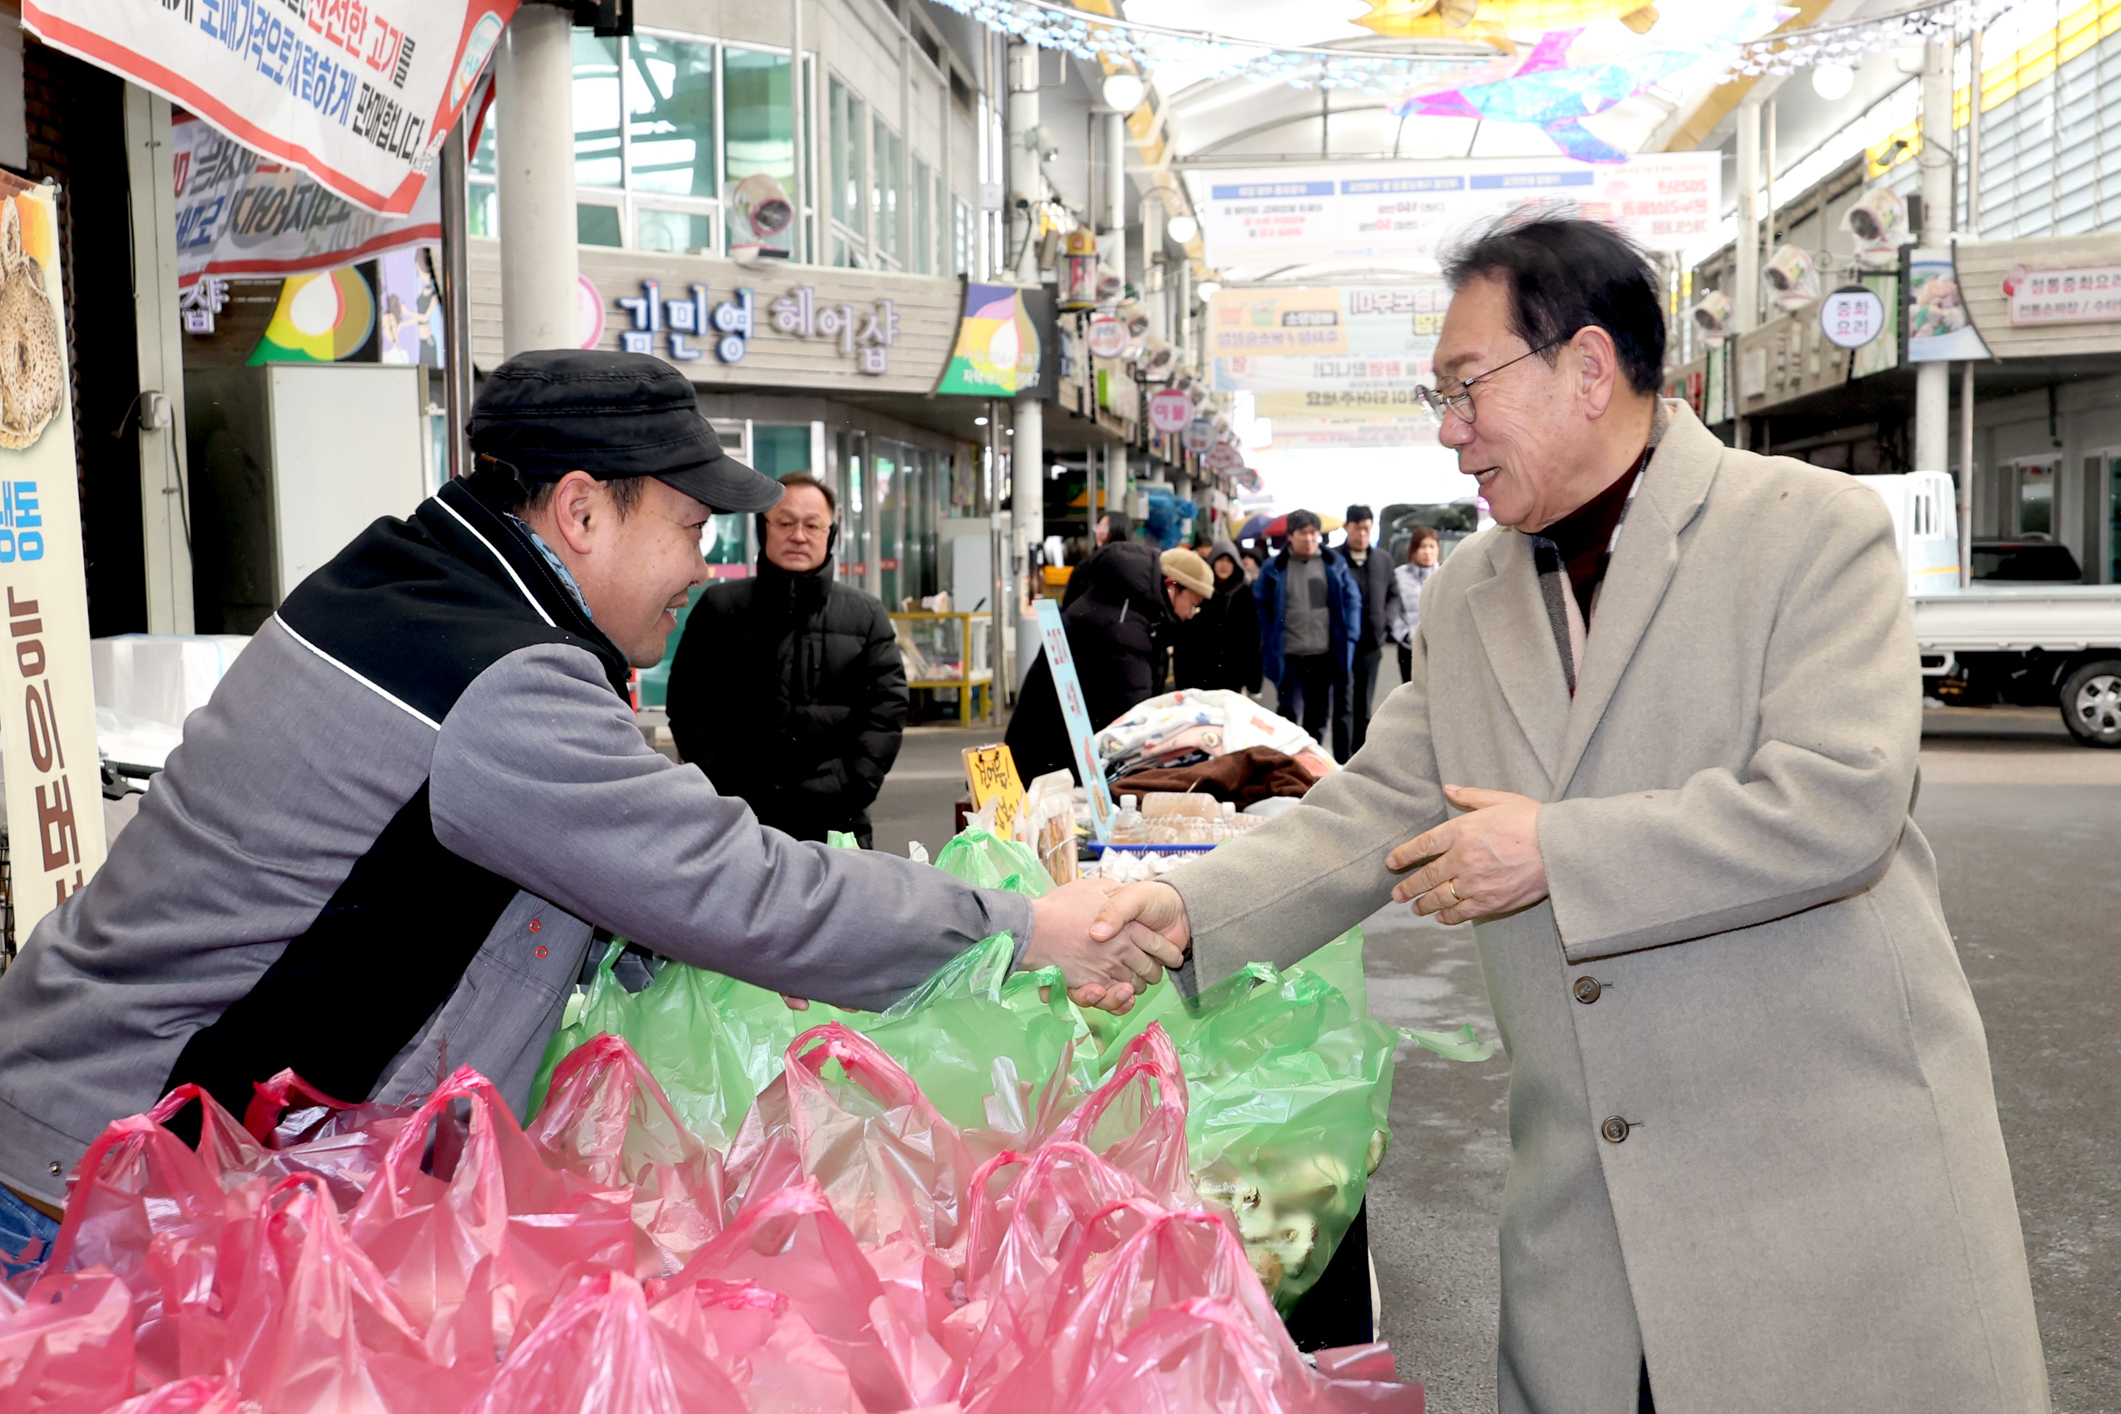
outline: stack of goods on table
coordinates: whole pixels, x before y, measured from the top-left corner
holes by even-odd
[[[1420,1414],[1421,1388],[1392,1382],[1391,1355],[1379,1344],[1299,1356],[1276,1316],[1322,1272],[1382,1152],[1396,1036],[1365,1015],[1358,935],[1281,974],[1259,966],[1186,1006],[1163,986],[1123,1019],[1073,1009],[1056,970],[1015,975],[1006,935],[974,948],[889,1013],[791,1012],[776,995],[673,963],[631,994],[604,967],[555,1044],[527,1130],[483,1077],[460,1069],[418,1105],[344,1105],[284,1074],[260,1090],[241,1123],[190,1085],[104,1133],[71,1177],[65,1220],[46,1262],[0,1290],[0,1411],[48,1414],[605,1414],[887,1414],[1239,1411]],[[960,838],[937,861],[981,882],[1042,892],[1046,875],[1026,848],[989,838]],[[1468,1054],[1471,1028],[1458,1038],[1412,1035],[1443,1054]]]
[[[1068,1095],[1063,1066],[1013,1127],[959,1128],[870,1039],[831,1023],[799,1036],[724,1154],[692,1135],[627,1044],[607,1035],[581,1046],[557,1068],[547,1106],[526,1133],[483,1077],[460,1069],[420,1105],[339,1107],[310,1095],[284,1120],[282,1100],[260,1100],[247,1129],[194,1087],[181,1087],[150,1113],[115,1123],[83,1158],[49,1262],[0,1292],[0,1408],[56,1414],[726,1414],[833,1414],[1227,1410],[1421,1414],[1421,1388],[1394,1383],[1383,1346],[1347,1347],[1306,1362],[1289,1342],[1225,1217],[1206,1208],[1186,1176],[1187,1089],[1168,1039],[1155,1027],[1134,1037],[1112,1075],[1090,1095]],[[198,1106],[196,1150],[164,1126]]]
[[[1187,689],[1147,700],[1104,728],[1095,741],[1113,793],[1198,792],[1243,809],[1275,797],[1300,796],[1336,766],[1329,752],[1295,724],[1234,691]]]

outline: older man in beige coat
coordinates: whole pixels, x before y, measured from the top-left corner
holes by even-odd
[[[1437,353],[1444,438],[1481,482],[1500,525],[1463,543],[1427,586],[1410,678],[1379,709],[1364,750],[1281,818],[1167,878],[1116,893],[1094,932],[1153,929],[1192,950],[1180,986],[1208,985],[1250,960],[1290,963],[1396,896],[1448,922],[1472,921],[1494,1014],[1509,1052],[1512,1161],[1501,1212],[1500,1410],[1514,1414],[1727,1414],[1813,1410],[2023,1413],[2047,1409],[2045,1371],[1982,1027],[1938,902],[1934,856],[1913,821],[1921,708],[1917,658],[1887,509],[1848,476],[1724,448],[1682,404],[1655,402],[1664,327],[1639,256],[1585,222],[1546,222],[1487,237],[1450,270],[1456,291]],[[1616,527],[1562,565],[1596,511]]]

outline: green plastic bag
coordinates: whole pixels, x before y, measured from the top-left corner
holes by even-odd
[[[1019,841],[999,838],[984,830],[969,829],[955,836],[934,859],[934,866],[978,887],[1005,889],[1032,898],[1042,897],[1054,886],[1031,846]]]

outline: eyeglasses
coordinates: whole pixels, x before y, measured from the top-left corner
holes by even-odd
[[[1573,334],[1547,342],[1470,379],[1458,383],[1458,391],[1447,394],[1425,385],[1417,385],[1413,392],[1439,426],[1447,414],[1454,414],[1470,426],[1475,422],[1475,409],[1472,397],[1472,389],[1474,385],[1497,374],[1515,364],[1567,341]]]
[[[813,536],[826,534],[830,527],[831,521],[810,517],[800,519],[782,516],[768,516],[766,520],[768,525],[775,530],[785,535],[794,533],[798,530]]]

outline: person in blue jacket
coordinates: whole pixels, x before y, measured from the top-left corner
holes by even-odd
[[[1317,515],[1301,508],[1287,516],[1288,545],[1263,568],[1254,589],[1261,626],[1263,674],[1276,683],[1278,713],[1301,724],[1323,746],[1336,694],[1347,692],[1354,647],[1363,620],[1361,591],[1343,555],[1323,545],[1322,523]]]

